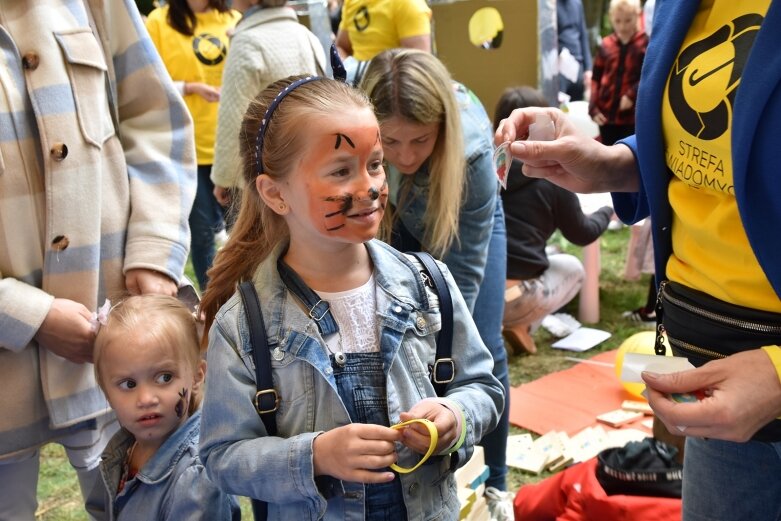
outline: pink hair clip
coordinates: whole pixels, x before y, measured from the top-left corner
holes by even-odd
[[[107,322],[109,313],[111,309],[111,303],[109,299],[106,299],[101,307],[96,312],[92,314],[91,320],[92,326],[93,331],[97,332],[97,331],[101,325],[105,326]]]

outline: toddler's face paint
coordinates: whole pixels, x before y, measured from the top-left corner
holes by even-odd
[[[178,418],[181,418],[186,410],[189,402],[189,390],[183,387],[179,393],[180,398],[175,407],[175,413]]]
[[[317,234],[344,242],[364,242],[375,236],[387,202],[388,189],[382,164],[382,149],[377,122],[369,108],[355,110],[337,121],[320,119],[317,124],[309,124],[311,138],[307,141],[313,144],[302,159],[300,175],[290,176],[290,194],[285,196],[297,216],[301,216],[302,202],[308,215],[306,228],[314,228]]]

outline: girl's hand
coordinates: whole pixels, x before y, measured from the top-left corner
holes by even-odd
[[[601,126],[607,123],[607,119],[601,112],[597,111],[592,115],[592,119],[597,125]]]
[[[401,432],[380,425],[355,423],[330,430],[316,437],[313,444],[314,475],[329,475],[341,480],[365,483],[380,483],[392,481],[395,475],[389,471],[379,472],[371,470],[384,468],[396,462],[395,442],[401,441],[402,436]]]
[[[200,96],[208,102],[218,102],[220,98],[220,89],[204,83],[196,82],[186,82],[184,87],[185,95],[190,94],[195,94]]]
[[[438,442],[434,454],[439,453],[453,444],[460,434],[457,429],[457,420],[453,411],[434,400],[425,400],[418,403],[407,412],[400,413],[400,421],[423,418],[431,421],[435,424],[438,434]],[[418,424],[412,424],[402,429],[403,436],[402,443],[413,451],[422,454],[426,454],[429,448],[431,440],[428,430],[425,426]]]
[[[552,108],[530,107],[513,111],[509,117],[501,122],[495,134],[496,145],[511,140],[510,154],[524,162],[523,173],[529,177],[544,178],[570,191],[583,193],[617,191],[635,192],[639,187],[639,175],[633,152],[625,145],[606,146],[581,133],[562,111]],[[529,125],[536,122],[537,115],[547,115],[554,124],[555,139],[551,141],[516,141],[527,138]]]
[[[627,95],[623,95],[620,99],[619,106],[619,110],[622,111],[631,110],[629,109],[633,108],[634,104],[633,100],[628,97]]]
[[[645,372],[641,375],[647,385],[649,402],[655,413],[663,422],[671,433],[739,442],[747,441],[763,426],[781,414],[781,384],[772,362],[766,353],[759,349],[742,352],[731,356],[726,359],[714,360],[696,369],[665,375]],[[692,393],[699,390],[706,394],[706,398],[690,403],[678,403],[670,397],[670,393]]]

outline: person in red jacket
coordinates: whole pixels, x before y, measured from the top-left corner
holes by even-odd
[[[635,126],[635,113],[634,109],[641,69],[648,43],[648,35],[644,32],[637,29],[640,10],[639,0],[610,0],[609,16],[614,32],[604,38],[594,60],[589,108],[589,113],[594,121],[599,125],[602,143],[612,145],[619,139],[634,134]]]

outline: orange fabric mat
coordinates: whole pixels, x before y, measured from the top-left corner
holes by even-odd
[[[552,430],[563,431],[571,436],[587,427],[599,425],[608,431],[613,428],[596,420],[597,415],[620,408],[623,400],[639,400],[624,389],[612,368],[617,350],[613,350],[595,355],[591,360],[610,363],[611,367],[573,362],[573,367],[547,375],[531,382],[510,389],[510,412],[509,419],[512,424],[539,434],[543,434]],[[649,429],[641,425],[642,420],[637,420],[621,427],[642,429],[650,433]]]

